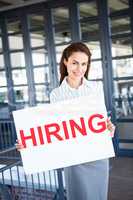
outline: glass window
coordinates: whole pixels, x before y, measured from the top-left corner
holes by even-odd
[[[95,61],[91,62],[90,68],[88,76],[89,79],[102,79],[103,78],[103,74],[102,65],[101,61]]]
[[[48,101],[49,100],[48,93],[49,95],[49,90],[47,86],[41,85],[36,85],[36,97],[37,101],[41,101],[40,102],[44,101]]]
[[[133,134],[132,133],[133,127],[133,123],[131,123],[125,122],[127,123],[123,122],[125,123],[119,123],[118,121],[117,126],[119,133],[119,138],[122,139],[133,139]]]
[[[33,65],[36,66],[47,64],[48,64],[48,54],[46,50],[44,49],[36,49],[38,50],[34,50],[33,49],[32,54]]]
[[[28,99],[28,87],[26,86],[21,86],[17,87],[14,87],[15,95],[15,101],[18,102],[26,101],[27,103]]]
[[[23,39],[21,34],[17,34],[19,35],[10,36],[8,37],[9,41],[9,46],[10,50],[19,49],[23,49]]]
[[[3,68],[4,68],[4,59],[3,54],[0,54],[0,69]]]
[[[71,36],[70,29],[69,25],[67,25],[62,29],[57,28],[59,27],[55,27],[54,31],[55,30],[54,38],[55,44],[65,43],[69,43],[71,40]]]
[[[61,58],[63,50],[68,46],[68,44],[66,45],[62,45],[56,46],[56,57],[57,63],[60,63]]]
[[[98,12],[97,14],[97,6],[95,1],[90,1],[92,2],[87,2],[79,3],[79,5],[80,19],[87,17],[96,16],[97,16]]]
[[[7,88],[5,87],[1,88],[0,89],[0,103],[8,102],[7,92]]]
[[[114,0],[108,0],[108,4],[110,11],[111,12],[124,9],[128,8],[128,0],[120,1],[122,0],[116,0],[118,1]]]
[[[16,21],[8,21],[7,24],[7,30],[9,34],[12,33],[21,32],[21,24],[19,20],[14,20]]]
[[[0,86],[6,86],[7,84],[6,80],[6,76],[5,71],[0,71]]]
[[[49,68],[47,67],[43,67],[45,68],[35,68],[34,71],[34,75],[35,83],[43,83],[50,82],[49,72]]]
[[[89,47],[87,48],[89,48],[92,55],[91,54],[91,59],[97,59],[101,58],[101,54],[100,43],[99,41],[91,41],[89,42],[84,43]]]
[[[133,83],[132,79],[130,80],[122,80],[114,81],[114,92],[115,92],[112,98],[113,98],[114,106],[116,113],[116,117],[119,118],[127,118],[131,117],[132,119],[133,113]]]
[[[122,38],[113,38],[112,41],[112,56],[115,57],[119,56],[132,55],[132,41],[131,37],[127,37],[129,36]]]
[[[129,17],[126,17],[122,18],[118,18],[120,19],[116,18],[112,18],[111,21],[111,29],[112,35],[122,34],[129,33],[131,32],[130,27],[130,21]]]
[[[69,12],[68,8],[63,7],[59,7],[61,8],[52,9],[53,19],[54,24],[64,24],[64,22],[68,22],[69,20]]]
[[[113,60],[113,71],[114,77],[122,77],[133,76],[133,58],[129,58],[125,59]]]
[[[27,84],[26,70],[12,70],[12,73],[14,85]]]
[[[32,29],[42,29],[43,30],[44,29],[44,25],[45,23],[43,15],[36,14],[32,14],[28,16],[29,24],[29,28]]]
[[[25,60],[24,53],[22,52],[15,52],[17,53],[13,53],[9,54],[11,55],[11,63],[12,67],[25,67]]]
[[[62,7],[54,9],[52,11],[53,16],[54,30],[54,38],[55,44],[63,43],[67,43],[71,41],[70,25],[69,24],[69,13],[68,8]]]
[[[58,77],[57,78],[59,82],[60,79],[60,67],[61,66],[57,65],[57,73]]]
[[[31,47],[35,47],[44,46],[46,42],[46,37],[43,31],[35,31],[37,32],[32,32],[30,33]]]
[[[121,143],[121,141],[119,144],[119,148],[123,149],[127,149],[130,150],[128,149],[133,150],[133,143]]]
[[[86,40],[91,41],[98,41],[100,39],[99,36],[98,31],[99,33],[99,26],[98,24],[93,22],[94,21],[90,22],[86,21],[88,22],[82,22],[80,23],[82,38],[83,41],[88,41]]]

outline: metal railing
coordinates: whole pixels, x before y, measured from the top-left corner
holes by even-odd
[[[0,200],[64,200],[66,199],[65,194],[65,186],[64,175],[63,170],[59,169],[57,170],[53,170],[32,175],[25,175],[22,165],[21,158],[19,153],[14,146],[14,144],[16,140],[16,134],[14,125],[13,121],[9,120],[4,120],[0,121]]]
[[[18,161],[13,164],[7,166],[3,166],[0,170],[0,187],[1,199],[4,200],[20,200],[18,199],[25,200],[61,200],[65,199],[64,191],[64,187],[59,184],[59,172],[63,172],[59,170],[53,170],[32,175],[25,175],[23,168],[21,164],[21,161]]]
[[[8,119],[4,120],[0,120],[0,150],[6,149],[10,147],[14,146],[16,139],[16,133],[14,123],[12,120]]]

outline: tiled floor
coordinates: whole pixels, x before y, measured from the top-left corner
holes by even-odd
[[[133,158],[119,157],[121,158],[115,158],[111,159],[110,164],[110,177],[109,192],[109,196],[108,200],[133,200]]]

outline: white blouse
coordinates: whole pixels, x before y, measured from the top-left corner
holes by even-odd
[[[100,99],[103,103],[103,105],[105,105],[103,89],[102,83],[100,82],[101,83],[94,81],[89,81],[85,78],[83,78],[83,82],[82,83],[78,88],[78,89],[73,88],[68,84],[66,78],[68,77],[65,77],[61,85],[58,87],[52,90],[51,94],[50,95],[50,101],[51,103],[55,103],[61,101],[70,100],[79,97],[83,96],[92,97],[93,95],[93,98],[98,100]]]

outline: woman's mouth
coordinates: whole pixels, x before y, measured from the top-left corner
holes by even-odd
[[[80,72],[74,72],[73,71],[74,75],[78,76],[82,76],[82,73]]]

